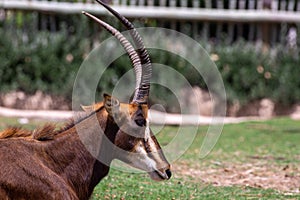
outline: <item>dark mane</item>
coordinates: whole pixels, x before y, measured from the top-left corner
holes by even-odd
[[[84,112],[84,113],[77,114],[76,118],[75,119],[73,118],[64,124],[61,128],[57,128],[56,124],[51,124],[49,123],[41,127],[31,130],[23,129],[19,127],[10,127],[0,132],[0,139],[19,138],[29,138],[41,141],[52,140],[58,135],[61,133],[66,131],[75,126],[79,123],[86,119],[95,114],[104,108],[103,106],[98,109],[89,113]]]
[[[105,107],[101,107],[97,110],[89,113],[83,113],[77,114],[76,119],[73,118],[68,121],[70,122],[66,122],[62,127],[57,129],[57,126],[54,124],[47,124],[39,128],[32,130],[23,129],[19,127],[10,127],[0,132],[0,139],[17,138],[30,138],[41,141],[49,140],[53,140],[55,137],[57,135],[72,128],[77,124],[95,114],[104,108]]]
[[[101,106],[101,107],[94,111],[88,112],[81,112],[77,114],[67,122],[57,131],[58,133],[58,134],[68,130],[71,128],[72,128],[78,124],[79,123],[95,114],[100,111],[105,107],[103,106]]]
[[[31,130],[23,129],[19,127],[10,127],[0,132],[0,139],[20,138],[22,138],[35,139],[40,141],[53,139],[53,138],[58,132],[54,129],[56,129],[56,126],[53,124],[47,124],[43,126],[42,127]]]
[[[0,139],[4,139],[13,138],[22,137],[31,138],[32,136],[32,131],[23,129],[19,127],[10,127],[6,129],[5,130],[0,132]]]
[[[39,128],[38,128],[32,131],[32,138],[40,141],[53,140],[56,135],[60,133],[56,130],[56,125],[52,124],[47,124]]]

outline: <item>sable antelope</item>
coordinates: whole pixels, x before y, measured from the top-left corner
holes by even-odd
[[[52,125],[46,125],[42,128],[31,131],[15,128],[7,129],[0,133],[0,199],[64,199],[88,199],[91,195],[95,186],[108,174],[112,159],[118,159],[134,167],[147,171],[153,180],[165,180],[171,177],[170,165],[162,152],[159,144],[149,127],[148,114],[148,99],[150,87],[151,65],[149,56],[137,31],[129,21],[102,2],[97,0],[113,14],[131,31],[131,35],[138,50],[136,51],[127,39],[117,30],[89,13],[83,12],[102,26],[118,39],[128,54],[135,70],[136,76],[136,88],[131,104],[122,103],[105,93],[103,102],[82,108],[89,113],[83,118],[68,124],[58,130]],[[83,142],[87,137],[87,141],[93,140],[97,141],[97,148],[92,152],[88,150]]]

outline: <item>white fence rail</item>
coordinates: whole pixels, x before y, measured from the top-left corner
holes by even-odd
[[[223,5],[220,9],[214,9],[194,7],[163,7],[150,6],[120,5],[111,6],[124,16],[132,18],[144,18],[159,19],[182,20],[205,21],[216,21],[239,22],[277,22],[300,23],[300,7],[297,3],[297,10],[277,10],[278,6],[276,4],[272,6],[273,9],[248,9],[224,9]],[[83,3],[61,2],[53,1],[19,0],[0,0],[0,8],[10,10],[14,10],[35,11],[59,14],[78,14],[83,10],[100,15],[108,15],[105,9],[92,3]]]
[[[300,0],[206,0],[106,0],[115,9],[123,15],[129,18],[144,18],[157,20],[159,26],[168,26],[173,29],[183,29],[184,25],[190,23],[188,32],[192,33],[193,36],[198,35],[205,39],[213,38],[218,39],[225,33],[231,42],[232,41],[242,36],[245,40],[255,41],[260,40],[266,43],[274,44],[280,42],[284,42],[282,34],[288,34],[290,27],[298,27],[300,23]],[[21,11],[25,12],[32,11],[38,12],[47,15],[51,18],[53,15],[70,14],[79,14],[83,10],[102,16],[108,15],[108,12],[92,0],[68,0],[63,1],[55,0],[51,1],[43,0],[0,0],[0,10],[11,11]]]

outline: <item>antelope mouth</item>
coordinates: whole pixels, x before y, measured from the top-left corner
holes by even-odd
[[[147,173],[149,174],[151,179],[156,181],[160,181],[167,180],[171,178],[171,172],[168,168],[165,172],[161,172],[160,170],[155,170],[151,172]]]

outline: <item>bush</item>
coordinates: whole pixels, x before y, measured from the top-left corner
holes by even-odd
[[[27,93],[32,93],[38,90],[57,95],[61,95],[70,100],[75,76],[85,56],[90,50],[92,45],[91,41],[95,40],[100,37],[106,37],[108,33],[103,33],[97,36],[93,35],[87,31],[89,24],[86,20],[76,25],[78,26],[72,28],[65,26],[55,33],[45,32],[25,32],[20,29],[13,29],[2,26],[0,29],[0,92],[5,92],[9,90],[21,90]],[[300,101],[300,81],[299,77],[300,71],[300,63],[299,56],[286,50],[282,47],[276,47],[269,52],[264,52],[256,46],[241,41],[231,45],[223,44],[215,46],[209,50],[211,55],[217,55],[216,64],[223,78],[227,94],[228,102],[231,103],[237,100],[243,103],[264,98],[270,98],[279,103],[283,103],[287,105]],[[183,59],[164,51],[154,50],[149,50],[153,61],[159,63],[172,66],[186,77],[192,85],[197,85],[205,89],[205,83],[197,77],[188,69],[189,63]],[[108,89],[112,89],[116,81],[126,71],[131,68],[128,58],[121,57],[113,63],[114,67],[110,67],[107,74],[104,85],[99,86],[100,93]],[[151,96],[154,103],[162,98],[161,93],[171,93],[165,88],[160,88]],[[173,95],[163,95],[167,98]],[[94,33],[96,29],[91,29]],[[170,100],[165,99],[166,102]]]
[[[1,92],[5,92],[9,90],[21,90],[27,93],[32,93],[38,90],[59,95],[70,96],[75,76],[83,59],[84,54],[84,50],[87,45],[88,40],[82,39],[79,35],[69,36],[66,29],[56,33],[42,32],[33,32],[30,34],[26,34],[22,31],[17,29],[16,31],[0,29],[0,70],[1,68],[0,75]]]
[[[214,53],[218,55],[219,60],[215,61],[222,75],[226,89],[229,102],[232,102],[237,99],[243,103],[264,98],[270,98],[276,102],[287,105],[300,101],[299,91],[300,83],[299,75],[300,69],[300,64],[299,55],[297,58],[286,50],[286,48],[278,46],[271,50],[275,55],[275,56],[270,52],[264,52],[253,45],[246,44],[245,42],[239,42],[230,46],[219,46],[215,48]]]

